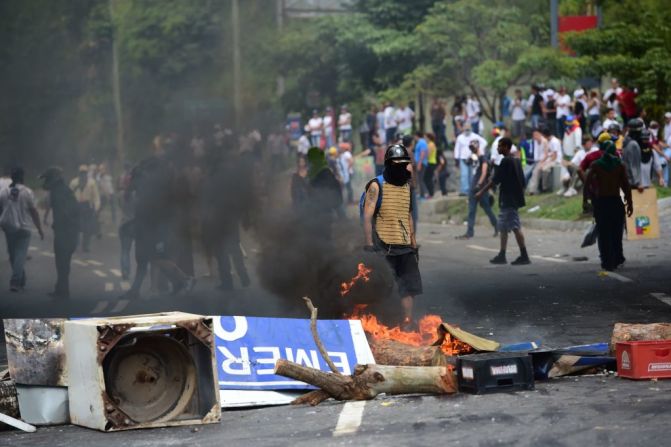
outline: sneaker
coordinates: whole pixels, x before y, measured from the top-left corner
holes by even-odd
[[[466,234],[463,235],[457,236],[454,238],[457,240],[468,240],[472,238],[473,237]]]
[[[578,193],[576,189],[574,188],[570,188],[562,195],[565,197],[573,197],[577,195]]]
[[[17,285],[11,285],[10,287],[10,291],[13,292],[18,292],[19,290],[19,286]]]
[[[505,255],[499,253],[499,254],[490,260],[490,263],[493,264],[507,264],[507,261]]]
[[[557,197],[558,196],[562,196],[567,191],[562,188],[560,189],[556,192]]]
[[[531,263],[531,262],[528,256],[523,256],[521,255],[510,264],[512,265],[527,265]]]

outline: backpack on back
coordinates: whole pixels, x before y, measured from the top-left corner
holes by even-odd
[[[373,182],[377,182],[380,187],[375,209],[374,215],[378,214],[382,201],[382,185],[384,181],[383,175],[379,175],[367,183],[362,194],[361,194],[359,206],[360,221],[362,225],[364,221],[364,210],[366,195],[368,189]]]

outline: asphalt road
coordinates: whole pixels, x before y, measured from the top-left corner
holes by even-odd
[[[426,445],[433,442],[466,445],[662,445],[667,436],[668,409],[671,404],[671,381],[630,381],[609,376],[594,376],[538,382],[534,391],[478,396],[461,394],[449,397],[416,396],[379,398],[364,404],[326,402],[317,407],[283,407],[226,411],[220,424],[195,428],[176,428],[105,434],[72,426],[41,428],[34,435],[0,431],[0,446],[89,446],[155,446],[172,445],[209,446],[231,441],[253,445],[345,445]],[[640,322],[671,321],[671,307],[658,298],[671,295],[669,256],[671,252],[671,230],[668,217],[664,217],[662,239],[644,242],[625,242],[626,265],[614,275],[600,273],[596,248],[579,249],[580,233],[526,231],[532,266],[492,266],[487,262],[499,248],[489,229],[477,227],[475,238],[465,242],[453,239],[464,230],[459,226],[424,225],[420,226],[421,262],[425,293],[418,302],[419,313],[435,313],[473,333],[504,342],[539,340],[551,347],[608,341],[614,322]],[[273,298],[258,287],[226,294],[213,292],[214,281],[202,277],[192,294],[131,301],[118,298],[126,286],[119,276],[116,237],[108,230],[101,241],[95,241],[91,255],[77,254],[72,273],[73,297],[69,302],[56,302],[46,296],[55,278],[50,242],[33,240],[28,264],[29,288],[20,294],[10,294],[4,286],[0,292],[0,317],[94,316],[132,314],[170,310],[222,315],[243,314],[286,316],[302,316],[273,307],[253,306],[254,300]],[[247,262],[253,266],[257,255],[252,241],[246,240]],[[0,260],[0,284],[8,284],[8,267],[6,259]],[[508,259],[518,255],[513,240]],[[196,265],[200,276],[206,271],[201,261]]]

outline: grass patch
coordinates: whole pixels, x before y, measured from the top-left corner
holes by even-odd
[[[583,215],[582,210],[582,194],[569,198],[558,196],[553,193],[548,193],[533,196],[525,195],[527,206],[519,210],[521,219],[530,218],[537,218],[567,221],[573,221],[588,220],[592,218],[591,215]],[[448,207],[448,212],[449,218],[458,223],[466,221],[468,212],[468,202],[466,198],[451,201]],[[667,187],[663,188],[657,187],[658,198],[662,198],[671,197],[671,188]],[[497,195],[493,209],[496,215],[498,213],[498,197]],[[477,213],[478,221],[485,215],[480,208]],[[536,206],[540,207],[537,211],[527,212]]]

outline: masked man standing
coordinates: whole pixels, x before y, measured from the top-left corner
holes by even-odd
[[[414,297],[422,293],[422,283],[418,265],[418,254],[412,215],[410,182],[411,178],[410,156],[404,145],[397,144],[387,147],[382,183],[376,178],[367,185],[363,214],[364,222],[365,250],[371,252],[383,252],[395,276],[399,291],[404,316],[402,328],[408,330],[414,328],[413,311]]]
[[[74,194],[64,181],[61,169],[56,167],[50,167],[39,177],[43,182],[43,188],[49,192],[50,207],[53,213],[54,249],[57,277],[55,289],[50,295],[57,298],[69,298],[69,279],[71,258],[77,246],[80,220],[79,215],[79,206]]]

